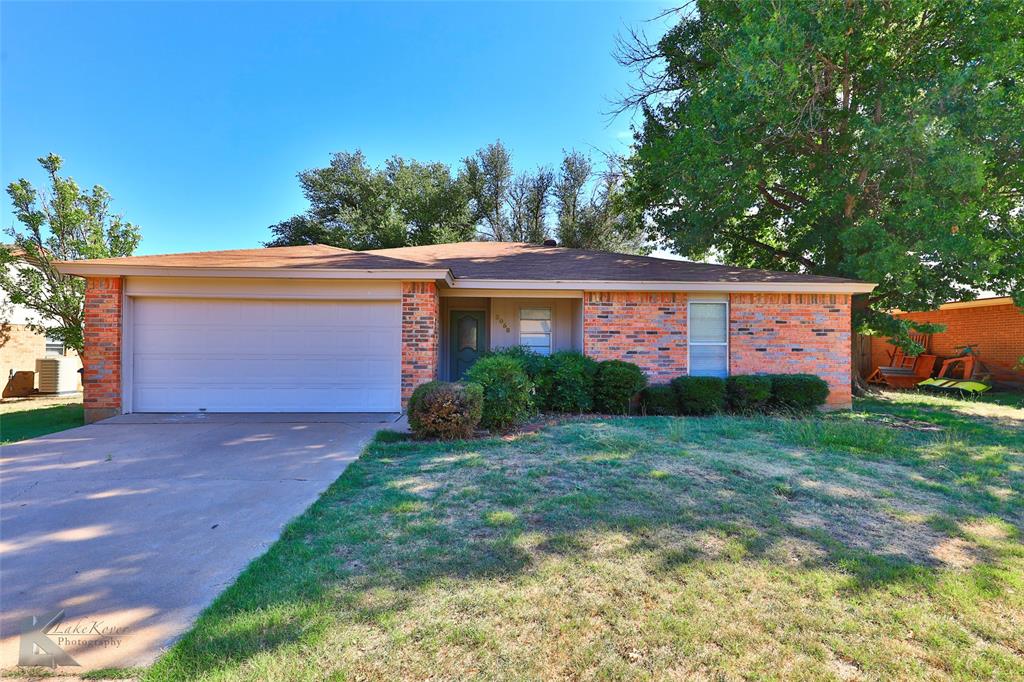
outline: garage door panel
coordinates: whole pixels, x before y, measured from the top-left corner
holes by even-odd
[[[336,385],[341,387],[385,385],[394,363],[389,359],[364,359],[237,357],[214,358],[203,356],[187,357],[137,356],[133,368],[136,385],[157,383],[168,386],[202,383],[212,385],[216,376],[231,376],[230,384],[250,386],[291,384],[298,385]]]
[[[270,325],[248,328],[242,333],[237,327],[218,325],[188,327],[171,325],[156,325],[145,327],[137,327],[134,339],[135,346],[144,354],[155,355],[209,354],[214,349],[225,349],[224,355],[257,353],[262,355],[275,354],[281,349],[302,348],[304,354],[317,354],[336,355],[339,347],[347,348],[360,347],[364,355],[390,357],[393,353],[395,332],[393,328],[365,326],[330,329],[276,328]]]
[[[395,411],[391,391],[386,389],[319,387],[314,386],[262,388],[258,387],[248,388],[240,392],[237,386],[207,386],[200,401],[192,388],[150,386],[138,389],[135,399],[143,403],[162,405],[159,411],[170,412],[269,412],[267,405],[274,405],[273,411],[284,412],[348,412],[352,411],[379,412]],[[359,405],[355,411],[351,405]]]
[[[400,407],[400,304],[396,302],[310,302],[185,299],[138,299],[133,307],[132,365],[133,411],[397,411]]]

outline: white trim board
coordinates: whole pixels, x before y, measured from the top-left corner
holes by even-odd
[[[523,291],[544,290],[622,291],[679,292],[705,291],[735,293],[776,293],[841,294],[868,293],[878,285],[860,282],[846,283],[803,282],[799,283],[738,282],[687,282],[632,280],[622,281],[594,280],[500,280],[456,279],[452,288],[456,292],[466,289],[490,290],[518,290]]]

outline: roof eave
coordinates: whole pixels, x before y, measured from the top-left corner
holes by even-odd
[[[673,292],[704,291],[742,293],[822,293],[851,294],[868,293],[874,290],[877,284],[865,282],[747,282],[685,281],[617,280],[502,280],[458,278],[450,286],[455,289],[581,290],[588,291],[650,291]]]
[[[451,285],[454,280],[449,270],[433,268],[385,269],[377,268],[262,268],[226,267],[193,267],[138,265],[113,265],[80,261],[62,261],[54,264],[57,270],[64,274],[86,277],[133,276],[190,277],[254,278],[309,279],[367,279],[420,281],[443,280]]]

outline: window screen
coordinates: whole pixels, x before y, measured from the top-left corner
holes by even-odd
[[[689,374],[696,376],[714,376],[725,377],[728,373],[728,333],[727,304],[723,302],[690,302],[688,326],[689,332],[689,351],[690,357]]]
[[[552,347],[552,317],[550,308],[521,308],[520,313],[520,327],[519,331],[520,345],[524,346],[541,355],[550,355]]]

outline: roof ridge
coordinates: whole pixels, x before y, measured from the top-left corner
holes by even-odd
[[[318,243],[318,244],[255,247],[236,249],[225,249],[147,254],[135,254],[128,256],[119,256],[97,259],[84,259],[88,260],[110,260],[128,258],[147,258],[170,257],[216,254],[228,254],[239,253],[304,249],[324,248],[345,253],[359,253],[352,250]]]

